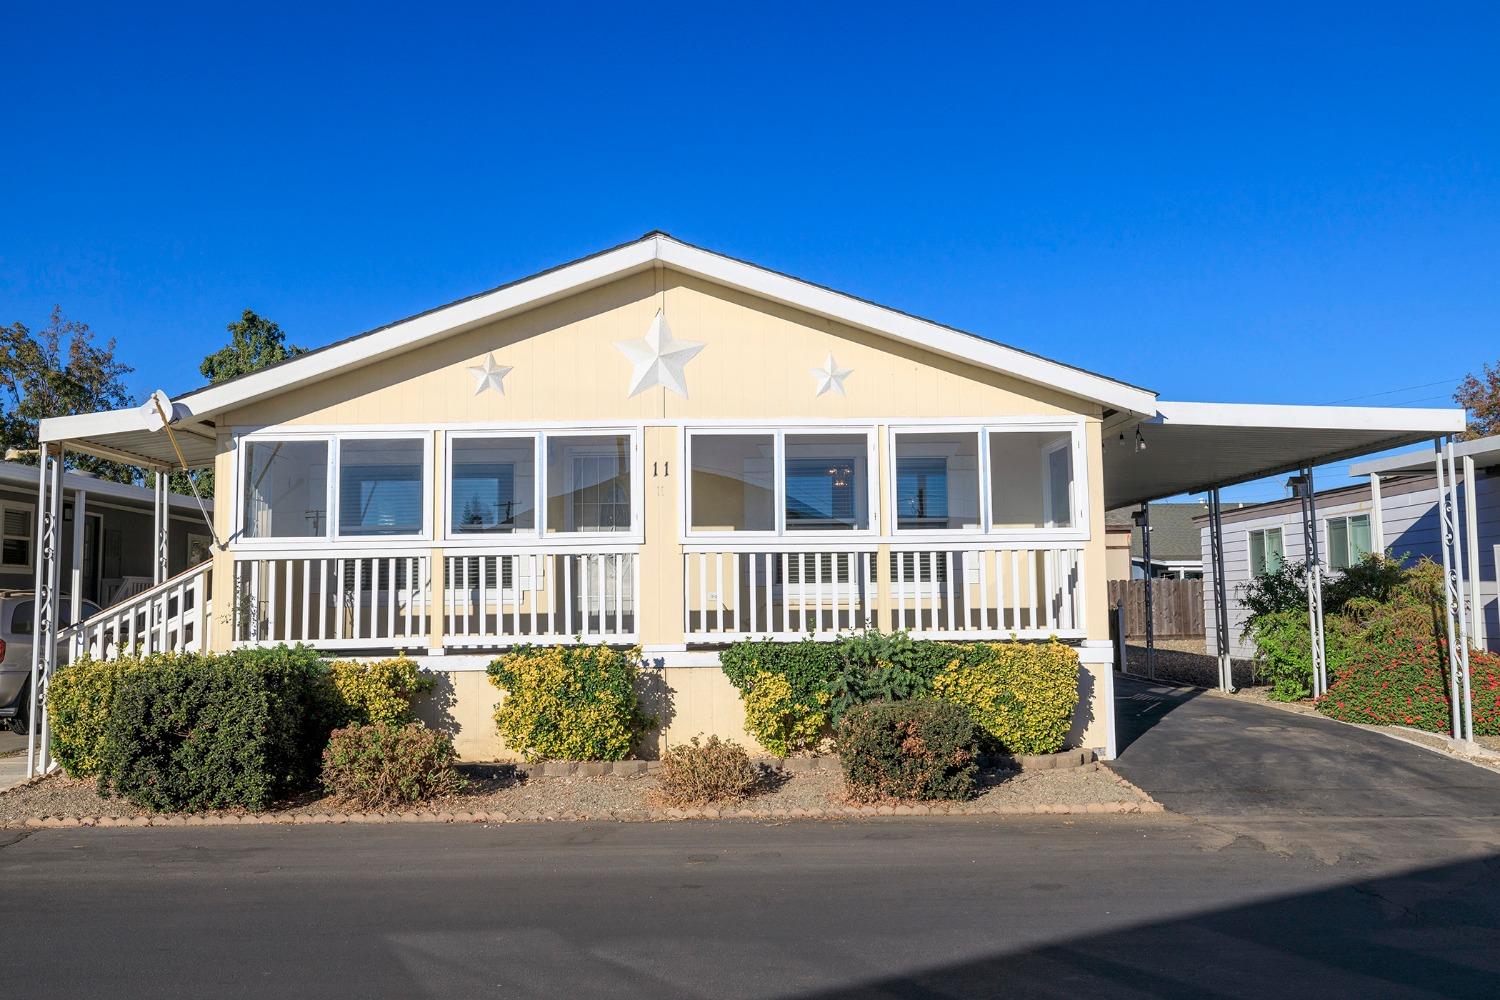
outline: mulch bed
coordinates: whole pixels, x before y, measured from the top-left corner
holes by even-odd
[[[839,772],[822,769],[797,773],[763,768],[761,787],[744,801],[699,809],[668,808],[659,803],[656,775],[629,777],[535,777],[509,764],[461,764],[472,785],[467,792],[410,808],[372,814],[316,793],[284,803],[265,813],[153,814],[119,798],[101,798],[92,781],[71,779],[59,773],[0,793],[0,827],[107,825],[211,825],[241,823],[436,822],[528,822],[560,820],[650,821],[693,818],[739,818],[760,820],[918,814],[1001,814],[1136,813],[1161,811],[1160,804],[1101,764],[1059,770],[983,772],[981,793],[967,802],[850,804]]]

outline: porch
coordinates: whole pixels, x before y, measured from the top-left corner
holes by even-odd
[[[482,652],[518,645],[580,641],[627,645],[665,638],[643,634],[642,545],[548,546],[497,549],[392,547],[365,551],[285,548],[232,553],[232,592],[224,606],[232,646],[302,642],[324,649],[357,652]],[[826,639],[870,626],[932,639],[1082,639],[1084,632],[1084,543],[984,544],[965,542],[940,545],[838,544],[720,544],[683,546],[680,568],[681,635],[685,646],[714,646],[747,638]]]

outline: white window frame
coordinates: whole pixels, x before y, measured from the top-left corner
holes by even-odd
[[[1346,513],[1328,516],[1323,519],[1323,550],[1324,560],[1329,569],[1341,572],[1357,564],[1360,560],[1353,557],[1352,552],[1347,549],[1345,553],[1346,563],[1343,567],[1334,567],[1332,560],[1331,531],[1330,524],[1335,521],[1345,521],[1346,541],[1352,541],[1353,534],[1349,530],[1347,522],[1360,517],[1366,518],[1371,535],[1371,552],[1374,552],[1373,517],[1370,512],[1357,510]]]
[[[5,500],[0,502],[0,531],[3,531],[3,514],[11,510],[25,511],[26,530],[24,535],[4,535],[2,540],[19,539],[23,537],[27,543],[27,561],[23,564],[0,562],[0,570],[7,572],[33,572],[35,567],[35,548],[36,512],[35,505],[20,501]],[[2,559],[4,553],[0,553]]]
[[[442,537],[446,544],[488,547],[511,545],[534,546],[541,536],[545,499],[544,492],[545,460],[542,433],[534,429],[499,428],[491,430],[472,430],[450,431],[444,435],[443,489],[444,509],[442,523]],[[533,468],[533,528],[525,531],[503,532],[455,532],[452,523],[452,484],[454,480],[453,447],[455,442],[463,440],[491,440],[500,438],[516,440],[530,439],[532,444]]]
[[[539,544],[562,545],[593,541],[612,544],[642,544],[644,540],[644,476],[641,426],[637,425],[600,424],[596,426],[539,427],[535,425],[499,425],[479,428],[469,427],[445,432],[443,472],[444,508],[441,521],[442,539],[445,546],[460,548],[534,548]],[[621,437],[629,438],[629,456],[631,521],[630,530],[623,532],[548,532],[547,440],[569,437]],[[453,480],[453,442],[458,440],[495,438],[532,439],[534,462],[534,529],[504,533],[454,532],[452,524],[451,484]]]
[[[280,428],[234,434],[236,456],[233,510],[233,547],[239,549],[284,549],[336,542],[344,549],[374,549],[402,543],[432,541],[433,464],[431,431],[405,429],[313,431]],[[412,534],[390,535],[340,535],[338,523],[339,476],[341,457],[340,443],[345,440],[383,440],[388,439],[420,439],[423,443],[422,531]],[[325,530],[322,534],[249,538],[244,533],[246,467],[249,445],[279,442],[320,442],[326,445],[326,505]]]
[[[880,536],[880,473],[875,425],[821,424],[793,424],[782,426],[758,424],[734,425],[686,425],[679,437],[684,472],[681,478],[679,528],[682,541],[708,538],[742,540],[759,538],[804,539],[823,541],[873,538]],[[770,436],[773,444],[773,500],[775,507],[774,529],[770,530],[724,531],[704,531],[691,528],[692,440],[699,436]],[[866,444],[866,498],[869,526],[845,530],[788,530],[786,526],[786,437],[834,435],[864,436]]]
[[[1276,533],[1280,540],[1280,553],[1281,565],[1285,566],[1287,560],[1285,542],[1285,532],[1282,525],[1270,525],[1263,527],[1246,529],[1246,552],[1248,576],[1251,581],[1257,580],[1264,576],[1269,575],[1270,571],[1263,569],[1261,573],[1256,572],[1253,563],[1253,535],[1258,534],[1266,535],[1272,532]]]
[[[887,427],[887,440],[888,509],[890,513],[892,535],[901,537],[903,541],[915,538],[950,539],[985,535],[990,532],[991,515],[989,495],[988,436],[985,424],[902,424]],[[901,435],[930,435],[943,434],[973,433],[977,439],[976,461],[977,499],[979,506],[978,524],[972,528],[940,529],[901,528],[898,510],[898,477],[897,438]]]
[[[432,536],[432,433],[416,431],[380,431],[360,430],[336,432],[333,436],[333,447],[331,452],[332,468],[330,483],[331,513],[333,540],[340,542],[357,542],[381,545],[411,541],[430,541]],[[419,440],[422,445],[422,473],[421,488],[422,502],[421,529],[416,533],[393,534],[372,534],[366,533],[346,535],[342,532],[340,494],[341,490],[342,444],[347,441],[362,441],[366,440]]]
[[[293,430],[279,430],[235,435],[235,470],[232,541],[235,548],[281,549],[331,541],[336,493],[333,467],[335,447],[333,434],[325,432],[317,433],[300,433]],[[250,444],[271,444],[278,442],[322,442],[325,446],[325,507],[324,530],[321,534],[311,535],[264,537],[249,538],[245,532],[245,486],[248,480],[246,467]]]
[[[1088,541],[1090,537],[1090,488],[1086,446],[1085,422],[1081,419],[1044,418],[987,423],[981,427],[981,490],[986,537],[1004,540]],[[1016,528],[995,528],[993,521],[991,433],[1069,433],[1071,445],[1057,445],[1043,452],[1036,472],[1041,478],[1045,521],[1050,515],[1051,484],[1047,461],[1051,454],[1071,446],[1071,511],[1074,523],[1067,527],[1047,526]]]

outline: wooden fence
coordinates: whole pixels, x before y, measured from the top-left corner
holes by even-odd
[[[1157,579],[1152,581],[1154,633],[1157,638],[1199,638],[1205,635],[1202,580]],[[1125,609],[1126,639],[1144,639],[1146,632],[1146,617],[1145,580],[1111,580],[1109,584],[1109,599],[1111,607],[1122,605]]]

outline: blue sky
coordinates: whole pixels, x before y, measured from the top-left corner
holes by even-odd
[[[53,303],[117,341],[136,393],[198,386],[197,364],[245,307],[276,319],[299,344],[318,345],[656,229],[1185,399],[1443,404],[1460,375],[1500,356],[1500,8],[1491,5],[1256,5],[1208,12],[1205,5],[753,5],[481,5],[470,9],[195,5],[176,8],[9,3],[0,14],[1,115],[9,141],[0,163],[0,321],[42,326]],[[1234,491],[1239,499],[1281,495],[1269,483]]]

